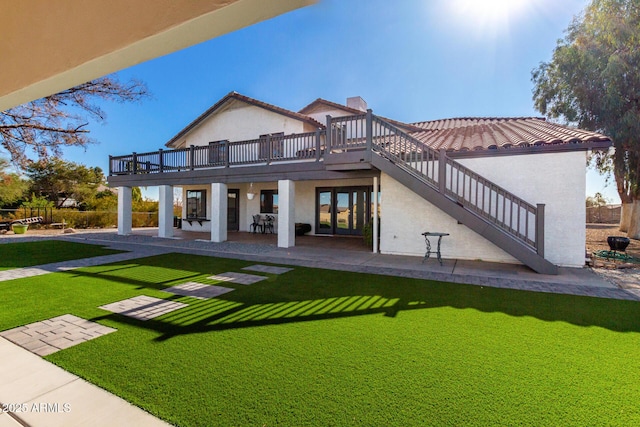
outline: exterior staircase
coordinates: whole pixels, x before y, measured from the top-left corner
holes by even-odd
[[[558,267],[544,258],[544,204],[534,206],[474,172],[447,156],[445,151],[434,150],[387,120],[374,115],[369,111],[365,114],[347,117],[327,118],[327,145],[330,154],[358,154],[365,163],[369,163],[405,186],[458,221],[496,245],[537,272],[544,274],[558,274]]]

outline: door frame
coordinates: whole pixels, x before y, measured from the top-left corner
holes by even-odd
[[[228,205],[227,208],[227,231],[239,231],[240,219],[240,189],[228,189],[227,200]],[[230,194],[235,194],[234,201],[235,199],[234,206],[236,214],[235,223],[230,222],[229,213],[230,204],[229,206],[229,201],[233,199],[229,197]]]
[[[324,187],[316,187],[316,200],[315,207],[316,225],[315,229],[317,234],[330,235],[341,235],[362,236],[362,226],[370,221],[371,215],[371,194],[373,190],[373,186],[363,185],[356,186]],[[349,216],[346,232],[339,232],[338,221],[337,203],[338,193],[347,193],[349,196],[349,203],[352,207],[354,203],[353,194],[361,191],[364,195],[364,199],[361,207],[364,209],[364,214],[357,214],[360,218],[362,223],[359,228],[353,228],[353,221],[354,212],[352,210]],[[320,228],[320,210],[321,206],[320,201],[320,193],[331,192],[330,210],[331,220],[331,227],[323,229]]]

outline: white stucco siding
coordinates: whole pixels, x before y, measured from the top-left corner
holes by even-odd
[[[389,176],[383,173],[381,177],[381,196],[380,251],[385,254],[408,255],[423,256],[426,248],[424,238],[421,234],[426,231],[450,233],[450,236],[443,237],[441,251],[443,258],[448,258],[517,263],[517,260],[451,217]],[[436,250],[437,238],[431,238],[432,249]]]
[[[326,110],[316,111],[306,114],[322,124],[326,124],[326,116],[329,115],[333,117],[337,117],[352,116],[353,113],[338,109],[332,109],[328,107]]]
[[[562,266],[583,266],[586,236],[585,223],[585,152],[569,152],[528,155],[462,159],[460,163],[532,204],[542,203],[546,204],[545,227],[545,256],[549,261]],[[424,241],[420,233],[427,230],[451,233],[448,237],[443,237],[442,257],[465,259],[480,259],[499,262],[517,262],[514,258],[448,216],[388,176],[382,174],[382,185],[381,252],[388,253],[424,255]]]
[[[213,141],[227,140],[232,141],[240,141],[256,139],[263,134],[283,132],[287,135],[293,133],[301,133],[309,130],[309,126],[305,126],[305,122],[258,107],[239,102],[235,102],[224,110],[218,112],[201,123],[185,135],[180,142],[180,147],[187,147],[191,145],[204,146]]]

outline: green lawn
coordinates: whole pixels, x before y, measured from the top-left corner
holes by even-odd
[[[0,270],[4,270],[78,259],[113,254],[123,252],[105,248],[100,246],[73,242],[52,240],[0,244]]]
[[[239,270],[249,262],[176,254],[171,254],[1,283],[0,331],[68,312],[116,328],[117,332],[54,354],[47,359],[115,393],[178,426],[364,426],[611,425],[640,425],[640,303],[527,292],[297,267],[293,271],[250,286],[219,283],[237,290],[208,301],[162,293],[160,289],[190,280],[213,284],[207,275]],[[185,302],[190,306],[145,323],[101,310],[97,306],[142,294]]]

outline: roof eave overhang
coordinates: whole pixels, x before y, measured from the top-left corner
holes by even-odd
[[[447,155],[452,158],[474,158],[518,155],[550,153],[583,151],[594,150],[608,150],[614,143],[610,140],[592,141],[555,144],[545,144],[521,147],[516,147],[476,150],[454,151],[448,151]]]

